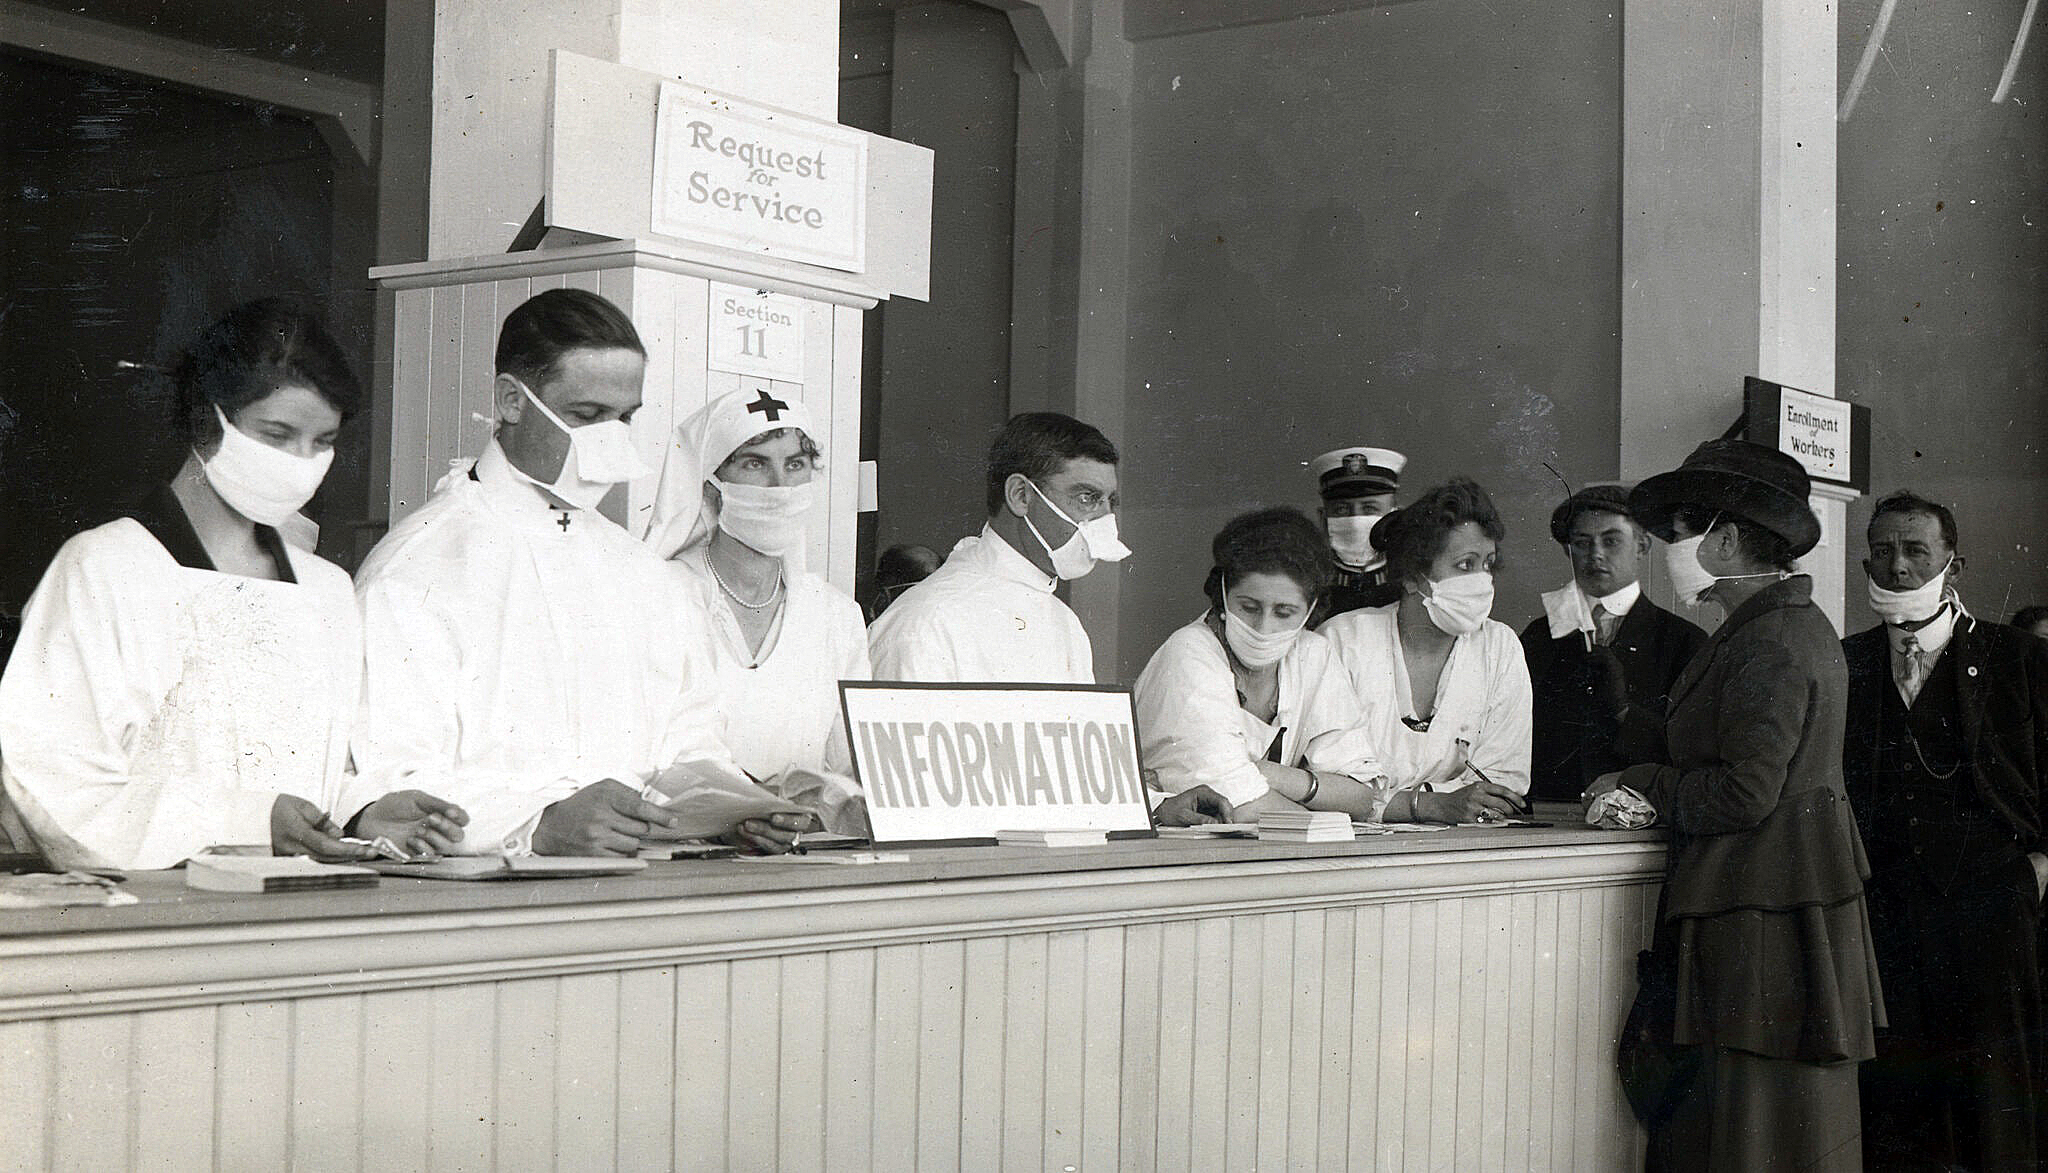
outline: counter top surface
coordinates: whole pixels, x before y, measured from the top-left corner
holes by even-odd
[[[123,931],[397,915],[567,906],[881,886],[926,885],[947,881],[1230,864],[1309,865],[1422,854],[1610,847],[1662,843],[1662,830],[1619,832],[1590,829],[1578,821],[1575,807],[1537,814],[1557,822],[1555,827],[1458,828],[1362,837],[1354,842],[1291,844],[1242,839],[1152,839],[1115,841],[1103,846],[1049,849],[990,846],[901,848],[908,861],[853,865],[798,863],[774,858],[656,861],[639,873],[608,877],[458,882],[385,877],[373,888],[253,895],[191,890],[178,870],[129,873],[124,887],[140,899],[138,905],[0,911],[0,941],[68,932]]]

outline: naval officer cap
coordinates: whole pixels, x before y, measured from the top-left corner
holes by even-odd
[[[1402,454],[1391,450],[1368,447],[1349,447],[1326,452],[1310,462],[1311,473],[1317,477],[1320,496],[1325,500],[1342,499],[1389,494],[1397,491],[1400,475],[1408,459]]]

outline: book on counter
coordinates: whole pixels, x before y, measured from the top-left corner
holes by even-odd
[[[477,856],[447,856],[428,862],[413,863],[379,860],[370,861],[367,865],[386,875],[415,878],[463,881],[490,881],[524,879],[577,878],[626,874],[645,870],[648,864],[644,859],[615,857],[525,856],[481,855]]]
[[[1050,848],[1107,845],[1107,835],[1103,830],[1077,829],[1018,829],[1014,830],[998,830],[997,835],[998,844],[1005,846],[1034,847]]]
[[[364,867],[323,863],[304,856],[200,855],[187,860],[185,872],[186,887],[198,890],[243,893],[320,890],[376,886],[379,873]]]
[[[1259,839],[1283,842],[1340,842],[1353,840],[1356,836],[1349,816],[1342,812],[1302,810],[1274,812],[1262,815],[1257,824]]]

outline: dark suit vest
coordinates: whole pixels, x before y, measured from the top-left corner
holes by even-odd
[[[1943,649],[1910,710],[1891,679],[1882,687],[1877,726],[1877,765],[1868,794],[1855,796],[1869,805],[1862,820],[1875,874],[1909,866],[1918,870],[1942,892],[1964,891],[2010,883],[2010,868],[2020,849],[2017,835],[1980,797],[1962,727],[1956,657]]]

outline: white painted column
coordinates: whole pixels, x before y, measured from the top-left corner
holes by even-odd
[[[1824,396],[1835,394],[1836,12],[1832,5],[1730,0],[1633,0],[1625,6],[1623,81],[1621,471],[1631,480],[1673,468],[1698,442],[1721,434],[1742,412],[1742,379],[1750,373]],[[1845,573],[1845,501],[1831,493],[1813,499],[1823,527],[1822,544],[1802,563],[1815,577],[1816,598],[1840,627]]]
[[[688,3],[639,0],[440,0],[434,5],[432,157],[428,191],[428,256],[430,260],[504,252],[541,196],[549,50],[561,49],[689,80],[696,84],[827,120],[837,118],[838,0],[692,0]]]

